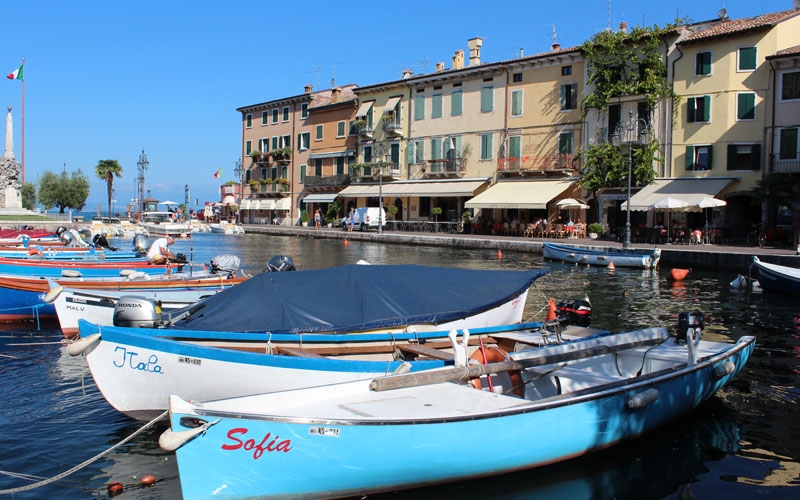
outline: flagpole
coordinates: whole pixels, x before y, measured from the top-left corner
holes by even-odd
[[[23,77],[21,85],[22,85],[21,92],[21,165],[20,184],[24,184],[24,179],[25,153],[25,102],[24,95],[25,97],[24,88],[25,86]],[[22,66],[24,66],[24,56],[22,59]]]

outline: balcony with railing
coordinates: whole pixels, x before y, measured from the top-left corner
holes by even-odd
[[[383,120],[382,125],[382,130],[388,134],[396,136],[402,136],[402,126],[400,118],[392,118],[387,120]]]
[[[580,155],[566,154],[560,154],[556,155],[532,156],[501,158],[497,159],[497,171],[501,173],[524,175],[543,175],[549,172],[558,171],[577,171],[579,168]]]
[[[466,162],[461,158],[445,158],[441,159],[427,160],[427,168],[423,174],[426,178],[437,178],[462,177],[466,171]]]
[[[341,187],[349,185],[351,182],[351,176],[348,174],[336,174],[331,176],[306,176],[304,179],[304,185],[309,188],[316,187]]]
[[[363,138],[372,138],[374,134],[374,127],[372,123],[367,122],[360,120],[355,122],[354,126],[358,135]]]
[[[355,164],[351,166],[357,180],[360,181],[368,181],[377,180],[381,172],[381,163],[365,163],[363,164]],[[382,175],[384,179],[395,180],[400,179],[400,165],[397,163],[384,163],[382,166]]]
[[[792,158],[781,157],[781,154],[772,154],[769,158],[769,173],[773,173],[777,174],[781,173],[790,173],[795,174],[800,173],[800,160],[796,155]]]

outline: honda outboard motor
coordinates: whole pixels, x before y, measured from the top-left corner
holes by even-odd
[[[55,232],[56,236],[60,237],[62,234],[63,233],[67,231],[67,228],[64,226],[58,226]]]
[[[232,255],[219,255],[213,258],[210,261],[211,272],[217,274],[224,274],[233,275],[240,269],[241,260],[238,256]]]
[[[135,251],[138,253],[145,253],[148,249],[148,239],[146,235],[139,233],[134,238],[133,242]]]
[[[115,247],[111,247],[105,235],[97,233],[92,240],[92,242],[96,248],[104,248],[113,251],[119,250]]]
[[[676,329],[676,343],[688,343],[687,335],[692,328],[693,338],[696,341],[700,339],[704,325],[703,313],[700,311],[694,311],[690,312],[680,312],[678,315],[678,321]]]
[[[65,230],[58,234],[59,239],[68,246],[69,246],[74,238],[73,234],[69,231],[65,229]]]
[[[148,328],[155,328],[161,321],[161,310],[160,303],[148,298],[133,295],[131,296],[121,296],[114,308],[113,321],[114,326]]]
[[[268,261],[267,268],[269,272],[275,272],[292,271],[296,270],[291,257],[280,255],[278,255],[273,257]]]
[[[558,317],[563,319],[568,326],[570,324],[584,327],[590,326],[592,309],[590,302],[583,299],[564,299],[556,305]]]

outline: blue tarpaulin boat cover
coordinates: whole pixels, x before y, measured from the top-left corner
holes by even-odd
[[[524,293],[538,278],[547,273],[549,269],[535,269],[522,271],[474,270],[413,265],[349,265],[334,268],[285,272],[264,272],[202,301],[191,308],[194,312],[188,317],[175,323],[172,328],[198,330],[283,333],[360,331],[384,328],[393,328],[411,324],[439,324],[459,319],[492,309]]]

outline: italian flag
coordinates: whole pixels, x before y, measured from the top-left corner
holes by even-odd
[[[15,80],[19,80],[23,81],[23,70],[24,64],[23,64],[19,66],[19,68],[15,70],[7,76],[8,79]]]
[[[222,168],[220,168],[214,173],[213,177],[216,179],[220,177],[222,173]]]

